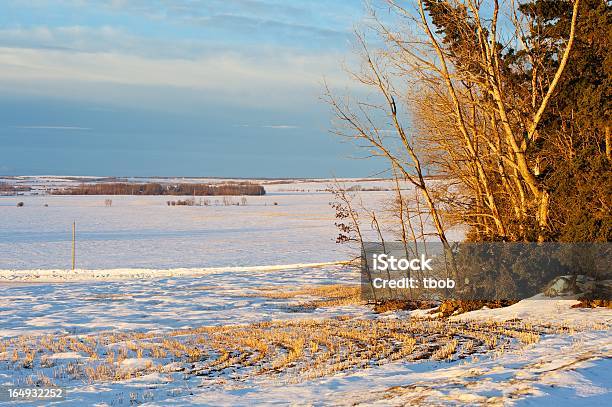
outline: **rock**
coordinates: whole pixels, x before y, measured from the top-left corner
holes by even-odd
[[[556,278],[545,288],[543,292],[546,296],[550,297],[554,297],[566,295],[570,295],[577,294],[576,282],[572,276],[561,276]]]
[[[583,275],[577,275],[573,276],[560,276],[554,279],[543,291],[544,295],[551,297],[571,295],[580,295],[580,297],[596,298],[605,299],[609,299],[612,292],[612,280],[608,280],[596,281],[594,278]]]

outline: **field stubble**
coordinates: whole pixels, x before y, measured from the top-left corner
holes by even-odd
[[[60,385],[75,380],[82,382],[121,381],[153,373],[164,375],[168,381],[197,377],[235,381],[256,380],[273,380],[279,382],[296,383],[345,371],[363,369],[396,361],[416,362],[429,360],[452,361],[489,353],[497,353],[538,342],[541,334],[571,332],[570,328],[563,326],[534,326],[521,321],[499,322],[462,322],[439,319],[380,318],[368,319],[339,317],[316,320],[275,321],[241,325],[211,326],[165,332],[113,332],[76,336],[65,335],[21,336],[0,341],[0,366],[20,373],[18,381],[25,385]]]

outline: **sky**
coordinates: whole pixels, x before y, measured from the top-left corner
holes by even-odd
[[[358,159],[363,153],[331,133],[331,108],[322,101],[324,81],[341,92],[351,93],[353,86],[342,66],[351,64],[353,32],[366,15],[362,0],[103,0],[1,0],[0,5],[0,175],[197,176],[246,177],[358,177],[371,175],[380,170],[374,161]]]

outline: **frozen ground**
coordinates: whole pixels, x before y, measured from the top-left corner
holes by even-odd
[[[348,254],[334,244],[333,210],[326,204],[330,197],[325,193],[299,194],[287,194],[248,198],[248,206],[211,206],[205,207],[167,206],[166,201],[178,197],[89,196],[85,197],[57,196],[0,197],[0,269],[70,268],[71,264],[71,233],[73,220],[77,226],[77,264],[79,268],[92,269],[125,268],[158,268],[236,266],[250,266],[331,261],[345,259]],[[113,207],[104,207],[105,198],[113,199]],[[16,207],[16,201],[24,201],[24,207]]]
[[[304,268],[264,271],[219,271],[196,277],[160,278],[134,278],[122,281],[104,281],[72,282],[59,284],[17,283],[0,283],[0,336],[8,337],[26,334],[45,334],[56,333],[88,334],[102,330],[123,329],[169,330],[190,328],[207,325],[236,324],[291,318],[339,315],[343,310],[321,309],[309,312],[298,312],[288,307],[289,300],[274,300],[250,296],[259,288],[277,286],[298,288],[305,285],[349,283],[358,283],[360,275],[340,266],[329,266],[321,268]]]
[[[68,389],[67,405],[251,405],[255,404],[340,405],[475,405],[609,405],[612,401],[610,383],[612,310],[570,309],[576,301],[533,298],[503,309],[475,311],[443,322],[411,323],[426,312],[373,314],[371,308],[358,303],[312,307],[300,306],[315,297],[265,295],[275,286],[279,293],[314,285],[357,284],[359,275],[342,264],[319,264],[347,260],[353,253],[334,244],[336,232],[324,182],[267,184],[268,196],[248,198],[248,206],[168,207],[165,202],[176,197],[113,197],[113,207],[104,207],[104,196],[83,197],[35,196],[0,197],[0,386],[42,380],[41,373]],[[166,343],[168,348],[214,342],[217,350],[241,344],[250,349],[259,329],[268,340],[267,355],[228,353],[207,349],[207,356],[191,364],[185,354],[154,358],[149,352],[164,341],[179,337],[181,344]],[[126,349],[126,358],[107,362],[122,376],[109,381],[79,370],[102,363],[108,353],[119,352],[132,341],[127,338],[143,338],[147,350],[139,357]],[[84,270],[66,271],[70,263],[70,231],[73,220],[78,223],[77,265]],[[388,192],[375,191],[362,194],[367,205],[379,206],[390,197]],[[339,346],[333,352],[324,345],[327,333]],[[46,341],[48,349],[62,348],[31,353],[38,341]],[[319,362],[325,374],[308,376]],[[303,345],[303,354],[290,353],[295,343]],[[361,365],[372,349],[381,354]],[[97,347],[93,353],[83,351],[93,343]],[[40,179],[41,186],[58,180]],[[156,371],[148,364],[163,363]],[[25,206],[17,209],[16,202],[23,201]],[[314,348],[310,339],[322,342]]]
[[[110,283],[25,284],[5,288],[0,308],[3,319],[0,347],[9,345],[0,356],[0,384],[21,384],[40,380],[42,372],[56,384],[66,386],[69,397],[61,404],[70,406],[97,405],[253,405],[257,404],[340,405],[606,405],[611,400],[610,387],[612,310],[571,309],[572,300],[525,300],[506,309],[472,312],[446,322],[426,333],[416,330],[410,335],[418,341],[415,350],[398,358],[384,353],[393,349],[399,357],[393,338],[385,337],[384,327],[391,324],[393,334],[398,334],[412,323],[410,312],[375,314],[366,306],[356,305],[303,310],[294,306],[296,299],[270,299],[257,294],[258,288],[301,286],[313,283],[352,282],[355,276],[340,267],[319,270],[309,269],[281,273],[228,273],[198,278],[165,279]],[[182,341],[186,344],[200,343],[185,339],[189,329],[217,325],[221,331],[208,334],[219,350],[232,341],[263,339],[262,326],[248,324],[268,321],[276,332],[268,336],[270,356],[259,363],[257,354],[245,353],[246,361],[228,345],[228,359],[207,351],[201,362],[189,363],[181,356],[171,357],[157,367],[147,368],[156,361],[146,352],[140,357],[127,350],[124,357],[113,362],[118,372],[128,372],[128,377],[111,380],[96,380],[82,373],[88,364],[104,363],[107,354],[143,344]],[[326,331],[339,335],[340,340],[379,341],[383,356],[373,356],[370,364],[359,367],[359,355],[367,348],[341,346],[327,356],[321,347],[315,356],[309,343],[297,362],[271,368],[289,355],[283,349],[301,337],[309,341],[321,341],[315,334]],[[39,337],[50,343],[71,343],[55,353],[41,350],[30,368],[23,368],[26,356],[20,352],[16,361],[12,361],[10,346],[26,349]],[[451,337],[460,338],[457,350],[438,361],[433,356],[411,357],[430,347],[443,348]],[[479,346],[466,354],[467,343],[482,337],[499,337],[491,348]],[[95,359],[80,347],[90,343],[107,350]],[[306,324],[304,328],[292,329],[287,321]],[[316,325],[311,335],[301,332],[310,324]],[[322,373],[310,367],[322,359]],[[536,333],[535,337],[521,337],[523,330]],[[355,331],[341,329],[356,324],[362,328]],[[466,319],[473,325],[462,325]]]
[[[158,269],[177,268],[278,265],[300,263],[314,263],[345,260],[355,253],[335,244],[334,210],[330,207],[331,195],[324,190],[331,184],[327,181],[315,182],[272,183],[265,185],[268,195],[247,197],[247,206],[222,206],[222,197],[201,197],[211,202],[212,206],[168,206],[166,202],[181,197],[159,196],[62,196],[34,195],[0,197],[0,269],[65,269],[71,267],[72,223],[76,221],[77,235],[77,267],[83,269],[135,268],[151,268]],[[368,191],[361,194],[366,206],[377,209],[393,195],[386,191]],[[347,182],[346,186],[390,188],[389,182]],[[112,207],[105,207],[105,199],[112,199]],[[17,202],[25,202],[23,207],[16,207]],[[37,178],[38,183],[47,180]]]

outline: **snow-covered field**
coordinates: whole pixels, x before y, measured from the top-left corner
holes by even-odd
[[[612,310],[571,309],[572,300],[526,300],[502,310],[477,311],[440,323],[435,321],[423,332],[417,318],[426,315],[422,312],[394,312],[375,315],[369,307],[357,304],[309,309],[298,305],[310,297],[272,298],[261,294],[273,288],[354,282],[355,275],[340,267],[253,274],[246,272],[210,274],[203,278],[159,279],[109,283],[21,284],[4,289],[0,310],[3,319],[0,346],[0,384],[46,383],[47,378],[68,389],[66,405],[115,405],[144,403],[148,405],[245,405],[264,404],[332,405],[444,405],[472,404],[510,405],[604,405],[610,402],[610,370]],[[251,347],[253,338],[269,341],[261,361],[255,350],[242,350],[233,342],[242,340]],[[404,354],[399,336],[387,337],[389,323],[394,336],[408,331],[417,344]],[[98,377],[87,368],[107,365],[108,353],[115,369],[108,378]],[[283,364],[292,343],[303,344],[303,354],[294,362]],[[191,360],[174,341],[190,347],[200,343],[203,355]],[[380,345],[363,366],[361,342]],[[454,340],[459,341],[456,349],[436,357],[436,351]],[[32,367],[26,367],[28,352],[21,349],[38,349]],[[339,343],[330,355],[323,344],[326,337]],[[177,347],[179,354],[153,357],[156,348],[168,352]],[[495,343],[484,344],[482,337],[497,338]],[[10,348],[20,349],[15,360]],[[526,328],[535,335],[521,336]],[[221,331],[204,331],[217,325]],[[227,347],[227,358],[218,352]],[[314,354],[313,342],[320,348]]]
[[[114,196],[112,207],[104,207],[105,196],[44,196],[0,197],[0,269],[71,268],[72,223],[76,221],[77,237],[77,267],[88,269],[129,268],[178,268],[232,266],[251,266],[343,260],[347,256],[334,243],[333,211],[327,204],[329,197],[325,193],[287,194],[260,197],[249,197],[247,206],[167,206],[166,201],[177,197],[151,196]],[[19,200],[25,203],[20,209],[15,205]]]
[[[112,207],[104,206],[104,196],[0,196],[0,385],[54,384],[67,387],[66,405],[242,405],[265,404],[327,405],[475,405],[607,405],[611,404],[612,310],[569,308],[577,301],[536,297],[503,309],[475,311],[445,320],[433,319],[426,311],[376,313],[351,293],[359,282],[358,272],[343,263],[355,253],[335,244],[334,214],[325,182],[266,182],[267,196],[249,197],[247,206],[167,207],[168,197],[112,197]],[[361,194],[366,206],[379,207],[389,199],[389,191],[371,191]],[[68,270],[71,262],[71,222],[77,223],[77,271]],[[41,185],[69,181],[51,177],[38,180]],[[385,187],[383,182],[346,181],[355,184]]]
[[[332,309],[320,309],[307,312],[297,312],[287,307],[288,301],[273,300],[252,296],[260,288],[277,286],[298,288],[305,285],[359,283],[359,275],[341,266],[329,266],[318,268],[300,268],[279,270],[245,271],[212,271],[204,275],[163,278],[136,277],[117,281],[95,281],[48,284],[38,283],[0,283],[0,288],[3,294],[0,299],[0,336],[9,337],[25,334],[67,333],[86,334],[102,330],[123,329],[169,330],[190,328],[207,325],[238,324],[286,318],[311,317],[320,313],[325,316],[336,315],[339,311]]]
[[[167,201],[181,198],[170,196],[63,196],[33,195],[0,197],[0,269],[65,269],[71,267],[72,225],[76,221],[77,239],[77,267],[83,269],[148,268],[156,269],[242,266],[262,266],[301,263],[315,263],[346,260],[355,253],[334,243],[337,233],[334,223],[334,211],[329,204],[333,197],[325,191],[331,181],[315,182],[273,183],[265,185],[266,196],[249,196],[245,206],[222,206],[222,197],[201,197],[211,202],[211,206],[168,206]],[[362,193],[365,205],[377,208],[390,197],[390,192],[372,191]],[[392,186],[387,182],[346,181],[346,185],[384,188]],[[105,199],[112,199],[112,207],[105,207]],[[57,181],[48,181],[43,185],[58,185]],[[24,202],[24,207],[16,207],[18,202]]]

